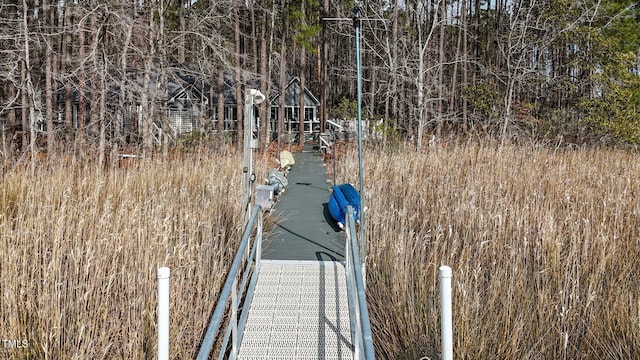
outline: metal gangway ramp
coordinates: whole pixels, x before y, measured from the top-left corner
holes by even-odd
[[[344,359],[374,359],[374,353],[367,304],[358,237],[352,209],[348,208],[345,232],[339,232],[327,217],[326,203],[329,195],[326,171],[317,155],[312,152],[303,152],[296,160],[296,165],[289,176],[290,186],[280,200],[272,216],[282,216],[276,228],[269,236],[269,241],[263,247],[263,215],[267,209],[259,204],[254,206],[201,345],[197,359]]]
[[[269,261],[262,263],[258,282],[250,306],[248,319],[239,353],[239,359],[353,359],[353,350],[346,290],[346,280],[344,266],[335,262],[309,262],[293,263],[289,261],[282,263]]]

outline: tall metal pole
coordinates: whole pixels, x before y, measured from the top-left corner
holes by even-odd
[[[243,118],[244,122],[243,133],[244,139],[243,150],[244,154],[243,165],[243,200],[242,202],[243,222],[244,227],[248,222],[250,214],[251,190],[251,176],[253,172],[252,165],[252,158],[251,139],[252,133],[251,129],[253,105],[253,97],[251,94],[250,89],[246,89],[244,96],[244,107]]]
[[[362,96],[361,73],[360,42],[360,24],[361,26],[360,10],[358,6],[356,6],[353,11],[353,18],[355,33],[356,59],[357,77],[357,120],[358,142],[359,181],[360,202],[360,206],[358,214],[360,225],[361,257],[363,277],[366,285],[366,242],[364,229],[365,225],[364,203],[363,168],[362,128],[362,109],[361,102]]]
[[[251,213],[252,185],[255,180],[255,175],[253,169],[252,149],[258,147],[257,124],[254,124],[254,105],[259,105],[267,98],[258,89],[246,89],[244,96],[244,109],[243,113],[244,127],[244,142],[243,177],[243,181],[242,185],[243,191],[242,212],[243,210],[244,227],[248,223]]]

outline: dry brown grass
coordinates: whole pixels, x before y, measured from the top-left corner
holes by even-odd
[[[365,151],[365,202],[369,209],[365,222],[370,246],[368,260],[368,295],[377,351],[380,358],[397,359],[440,358],[438,267],[445,263],[453,268],[454,352],[456,358],[481,359],[640,359],[640,164],[637,153],[592,150],[564,151],[516,147],[491,147],[472,145],[460,145],[419,153],[407,150],[390,153],[372,149]],[[346,180],[357,184],[356,155],[351,153],[339,171]]]
[[[366,223],[369,242],[369,297],[377,351],[380,358],[439,358],[438,266],[445,263],[453,268],[455,357],[474,359],[640,358],[640,234],[638,227],[640,212],[640,164],[635,153],[612,151],[556,151],[526,148],[465,145],[429,152],[366,150]],[[12,349],[0,344],[0,358],[75,359],[155,359],[156,268],[171,266],[171,358],[193,358],[239,237],[241,159],[237,157],[197,157],[172,161],[151,160],[141,166],[109,172],[69,163],[7,171],[0,186],[0,282],[1,290],[0,339],[29,341],[26,348]],[[342,158],[339,178],[357,183],[355,153]]]
[[[235,156],[225,158],[213,155],[170,161],[149,160],[140,166],[107,172],[90,167],[67,163],[39,167],[33,172],[16,168],[6,173],[0,186],[0,279],[2,293],[0,320],[0,337],[4,340],[27,340],[26,348],[10,348],[0,343],[0,358],[19,359],[155,359],[156,353],[157,267],[171,267],[171,355],[177,359],[194,358],[206,327],[230,258],[239,239],[241,159]]]

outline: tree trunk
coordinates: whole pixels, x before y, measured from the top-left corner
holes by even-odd
[[[183,65],[186,61],[186,40],[187,26],[185,16],[185,5],[184,0],[181,0],[179,8],[179,29],[180,33],[176,40],[179,42],[178,47],[178,62]]]
[[[462,24],[463,42],[463,57],[462,61],[463,69],[463,76],[462,83],[463,89],[469,84],[468,79],[468,37],[467,14],[467,0],[462,0],[461,19]],[[468,104],[467,100],[464,96],[462,99],[463,125],[463,130],[466,134],[468,130]]]
[[[157,141],[162,142],[161,134],[157,132],[157,128],[162,128],[164,125],[169,123],[168,114],[168,110],[166,107],[166,101],[169,97],[168,83],[169,81],[169,75],[167,71],[167,64],[170,55],[167,50],[169,46],[167,39],[166,26],[164,16],[159,16],[159,21],[157,35],[158,48],[159,56],[157,61],[159,68],[157,76],[157,81],[154,92],[155,96],[154,101],[156,105],[150,129],[152,138]],[[181,13],[180,26],[185,26],[184,11],[185,5],[182,3],[180,13]],[[158,5],[159,7],[158,11],[162,14],[166,11],[164,1],[160,1]],[[159,126],[153,123],[154,120],[159,122]],[[167,148],[163,146],[163,151],[166,153]],[[199,104],[203,104],[202,100]],[[185,48],[184,43],[182,48]],[[184,38],[186,36],[180,36]]]
[[[28,128],[29,142],[28,148],[31,155],[31,170],[35,171],[36,150],[36,131],[35,127],[36,123],[36,95],[32,79],[31,68],[32,70],[31,59],[31,53],[30,40],[31,36],[29,28],[29,8],[26,0],[22,1],[23,8],[22,21],[23,49],[23,59],[22,63],[23,73],[22,98],[23,102],[22,106],[23,112],[22,118],[23,122],[23,141],[27,141],[26,133]]]
[[[144,61],[144,68],[142,90],[140,98],[141,103],[139,116],[134,120],[140,119],[141,123],[142,147],[142,157],[146,158],[151,156],[151,144],[149,123],[151,115],[151,109],[149,92],[151,85],[151,81],[152,61],[150,56],[147,56]]]
[[[99,134],[99,127],[100,105],[101,89],[100,85],[101,81],[99,78],[101,76],[101,72],[99,64],[102,50],[100,45],[104,45],[106,39],[103,35],[102,30],[102,25],[98,24],[97,15],[98,10],[96,4],[91,12],[90,19],[91,24],[89,29],[90,39],[92,39],[89,50],[94,55],[90,56],[93,60],[93,68],[91,71],[88,66],[82,68],[90,71],[90,85],[88,95],[89,99],[88,110],[89,110],[88,121],[86,124],[86,135],[90,137],[92,141],[97,129]],[[87,78],[86,74],[83,74],[83,78]],[[85,32],[81,32],[83,38]],[[87,64],[89,59],[86,60]]]
[[[11,100],[8,104],[7,119],[6,124],[3,124],[3,139],[2,137],[3,145],[3,154],[8,158],[12,153],[14,149],[13,143],[15,139],[17,125],[16,112],[14,106],[19,95],[16,88],[13,83],[7,83],[7,97]]]
[[[100,74],[97,80],[97,87],[100,91],[99,98],[99,110],[98,114],[99,132],[98,155],[98,170],[101,171],[105,165],[106,149],[106,133],[107,129],[106,108],[106,100],[108,93],[107,85],[105,80],[107,76],[106,61],[106,56],[104,47],[101,48],[100,55],[94,58],[94,65],[96,74]],[[101,62],[97,61],[100,57]]]
[[[141,110],[142,144],[143,150],[142,152],[143,158],[151,158],[152,142],[150,129],[151,125],[153,110],[151,91],[152,86],[151,81],[151,77],[153,70],[153,60],[156,55],[156,50],[154,32],[156,30],[153,7],[150,3],[146,7],[148,19],[149,33],[147,45],[148,52],[145,54],[144,61],[143,87],[141,94]]]
[[[236,142],[238,145],[243,144],[243,139],[244,121],[249,119],[243,119],[243,103],[244,97],[242,93],[241,55],[241,39],[239,7],[243,5],[238,0],[234,5],[234,9],[233,11],[235,15],[234,29],[235,47],[234,65],[235,67],[235,80],[236,102],[237,126],[237,135]]]
[[[28,73],[27,59],[23,59],[20,64],[21,72],[20,97],[21,107],[21,151],[27,151],[29,147],[29,139],[28,134],[30,130],[29,117],[29,98],[26,84]],[[23,47],[29,40],[24,40]],[[22,35],[26,38],[28,38],[28,34]],[[23,50],[23,55],[24,57],[25,50]],[[24,21],[26,22],[26,18]],[[25,30],[23,27],[23,31]]]
[[[304,142],[305,134],[304,130],[305,116],[305,94],[306,80],[307,62],[306,55],[307,57],[305,46],[301,44],[300,49],[300,84],[299,107],[299,128],[298,143],[300,146],[304,146]],[[305,14],[305,4],[306,0],[301,0],[300,10],[302,14]],[[300,25],[303,29],[306,25],[305,19],[303,15]]]
[[[398,0],[394,0],[393,9],[393,17],[391,50],[390,67],[390,74],[391,90],[390,95],[385,98],[391,98],[391,109],[385,111],[387,112],[386,117],[392,116],[394,120],[393,123],[393,128],[397,131],[400,118],[399,120],[398,102],[399,98],[398,93],[398,76],[396,76],[397,68],[397,61],[399,61],[398,54],[398,49],[399,43],[398,38],[399,28],[398,19],[399,15],[398,6]]]
[[[440,8],[440,16],[435,18],[439,19],[439,53],[438,76],[438,97],[437,120],[436,137],[440,138],[442,133],[444,113],[444,96],[445,91],[444,72],[444,64],[445,60],[444,45],[445,36],[446,0],[439,0]]]
[[[254,0],[248,3],[250,7],[251,25],[251,43],[252,65],[252,70],[255,74],[259,72],[258,64],[259,52],[258,54],[257,33],[257,29],[258,27],[256,22],[255,7],[256,5]]]
[[[224,121],[225,111],[224,107],[225,103],[224,101],[225,95],[225,84],[224,80],[225,72],[222,63],[218,68],[217,87],[218,91],[217,104],[217,118],[218,122],[217,127],[219,140],[222,142],[224,139]]]
[[[288,19],[288,2],[285,0],[282,5],[283,26],[281,36],[281,45],[279,71],[280,71],[279,78],[279,91],[278,124],[278,152],[277,156],[279,157],[280,152],[284,144],[284,127],[286,112],[285,110],[286,100],[285,88],[287,84],[287,61],[286,59],[287,45]]]
[[[458,73],[458,68],[461,61],[461,51],[462,45],[463,35],[461,30],[462,28],[460,23],[458,23],[458,33],[455,53],[454,60],[453,69],[451,77],[451,83],[448,112],[451,114],[455,114],[458,103],[457,94],[457,88],[459,84]],[[461,22],[463,18],[462,11],[458,6],[459,13],[458,11],[457,17]],[[460,1],[463,3],[466,1],[462,0]],[[463,4],[460,5],[464,8]]]
[[[62,35],[64,38],[63,50],[64,58],[62,66],[64,73],[69,74],[74,70],[72,62],[73,36],[73,23],[74,19],[73,15],[73,11],[76,5],[65,3],[64,10],[64,34]],[[69,76],[65,76],[65,119],[67,131],[73,131],[74,127],[73,112],[73,94],[75,89],[73,87],[72,81]]]
[[[319,78],[320,86],[320,132],[326,132],[327,109],[328,95],[329,82],[327,68],[328,64],[329,46],[329,36],[326,22],[322,20],[321,43],[320,80]],[[330,17],[330,0],[324,0],[322,8],[322,17]]]
[[[119,146],[124,146],[126,142],[126,136],[131,133],[131,128],[125,128],[125,123],[133,124],[135,120],[131,117],[137,103],[130,98],[127,90],[128,86],[128,50],[132,44],[133,30],[133,20],[130,19],[131,23],[124,24],[125,28],[124,44],[121,51],[120,60],[120,69],[119,88],[118,107],[116,111],[115,125],[115,129],[114,133],[115,137],[115,144],[113,152],[114,159],[118,157]],[[125,117],[129,120],[125,122]]]
[[[369,108],[366,119],[367,129],[368,133],[371,134],[373,124],[375,123],[376,107],[377,104],[376,101],[378,74],[376,67],[372,67],[370,71],[370,75],[369,96]],[[374,63],[375,59],[371,59],[370,63]]]
[[[77,36],[77,45],[79,53],[79,57],[78,80],[78,137],[75,139],[78,140],[80,145],[84,145],[84,139],[86,135],[86,124],[87,116],[86,112],[87,108],[87,93],[86,78],[87,80],[86,68],[84,64],[87,60],[86,58],[85,39],[85,33],[84,28],[87,26],[81,21]]]
[[[54,97],[53,74],[53,68],[54,40],[46,42],[47,50],[45,56],[45,101],[46,123],[47,154],[50,158],[53,157],[55,149],[55,139],[54,116],[53,103]],[[50,6],[46,15],[45,13],[46,18],[49,23],[49,26],[54,27],[56,18],[55,10],[56,6]]]
[[[268,1],[263,1],[260,34],[260,54],[259,61],[260,67],[259,71],[261,80],[260,81],[260,91],[267,97],[269,97],[270,89],[270,82],[269,63],[267,33],[267,24],[269,13],[266,9],[268,5]],[[269,126],[270,104],[266,103],[259,107],[260,121],[260,126],[259,139],[262,149],[266,148],[270,140],[268,137],[269,133]]]

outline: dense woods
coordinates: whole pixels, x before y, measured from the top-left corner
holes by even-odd
[[[0,88],[1,150],[3,157],[90,151],[101,159],[129,148],[147,156],[157,144],[161,131],[166,137],[172,79],[188,77],[201,86],[202,100],[208,104],[200,116],[206,130],[203,136],[214,144],[238,140],[242,127],[242,104],[238,101],[233,129],[224,124],[223,87],[231,85],[238,100],[247,84],[258,85],[264,94],[279,92],[293,75],[321,98],[321,121],[335,117],[355,117],[355,52],[352,16],[353,2],[321,0],[241,0],[191,1],[186,0],[116,1],[4,0],[0,6]],[[637,0],[374,0],[356,4],[361,8],[363,118],[377,120],[382,134],[389,139],[408,139],[420,148],[424,139],[469,136],[511,141],[524,139],[559,144],[637,144],[640,140],[639,19]],[[260,122],[266,125],[271,112],[260,107]],[[263,143],[269,138],[265,130],[261,132]]]

